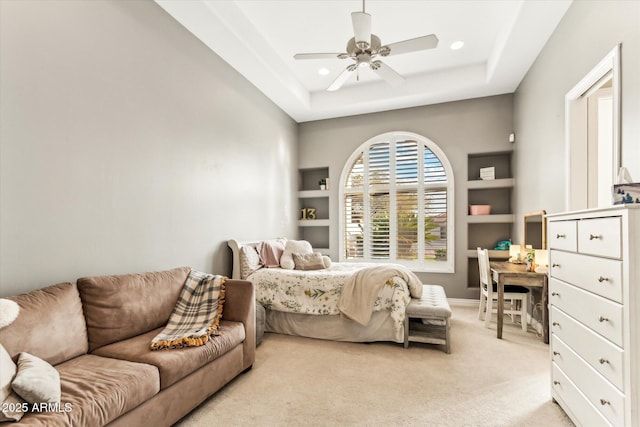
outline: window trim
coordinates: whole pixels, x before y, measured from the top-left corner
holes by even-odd
[[[392,262],[404,265],[414,271],[436,273],[455,273],[455,237],[454,228],[455,209],[454,176],[452,167],[446,155],[438,145],[427,137],[412,132],[400,131],[393,131],[374,136],[356,148],[346,161],[340,176],[339,195],[339,262],[360,262],[345,258],[344,223],[345,208],[344,204],[345,190],[345,182],[353,164],[370,146],[379,143],[410,139],[416,140],[434,153],[442,163],[447,179],[446,191],[447,197],[447,261],[415,261],[417,262],[398,260],[380,260],[364,258],[362,262],[387,263]],[[423,190],[430,185],[424,183],[424,179],[419,179],[418,188]],[[402,187],[397,185],[389,186],[391,199],[391,193],[396,194],[396,189]],[[423,160],[419,164],[419,171],[423,172],[424,165]],[[390,253],[395,254],[394,245],[390,245]],[[424,211],[423,201],[419,199],[419,204]],[[364,197],[365,207],[368,203],[368,197]],[[364,162],[368,161],[365,155]],[[424,177],[423,173],[418,176]],[[393,155],[391,161],[395,160]],[[366,235],[365,241],[369,239]],[[421,242],[420,247],[425,243]]]

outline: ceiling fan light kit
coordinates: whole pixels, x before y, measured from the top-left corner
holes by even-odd
[[[348,66],[330,85],[326,90],[331,91],[338,90],[348,79],[352,72],[362,67],[368,67],[389,84],[395,87],[400,85],[404,82],[404,78],[392,68],[379,60],[374,59],[379,56],[384,57],[436,48],[438,44],[438,38],[433,34],[406,40],[383,46],[379,37],[371,33],[371,15],[366,13],[363,0],[363,11],[351,13],[354,35],[348,42],[346,48],[347,53],[300,53],[293,56],[295,60],[315,59],[352,59],[355,63]]]

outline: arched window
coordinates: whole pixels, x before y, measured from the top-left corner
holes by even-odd
[[[342,172],[340,184],[340,261],[393,262],[403,264],[415,271],[454,272],[453,193],[453,173],[447,158],[436,144],[423,136],[406,132],[391,132],[374,137],[359,147],[348,160]]]

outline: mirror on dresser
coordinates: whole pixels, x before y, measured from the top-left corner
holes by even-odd
[[[524,237],[523,241],[525,248],[540,249],[547,249],[546,238],[546,211],[542,210],[540,211],[524,214],[524,225],[523,223]]]

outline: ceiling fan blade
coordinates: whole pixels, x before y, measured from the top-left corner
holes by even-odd
[[[342,53],[299,53],[294,55],[294,59],[298,60],[315,59],[340,58],[340,55],[345,55]]]
[[[335,91],[339,89],[347,81],[350,76],[351,72],[353,71],[352,67],[348,67],[335,79],[327,89],[327,91]]]
[[[371,43],[371,15],[363,12],[352,12],[351,15],[355,38],[356,46],[361,49],[365,49],[369,47]]]
[[[411,39],[390,44],[381,48],[381,55],[383,56],[394,55],[429,49],[437,47],[439,40],[434,34],[424,36]],[[384,50],[388,49],[389,52],[385,54]]]
[[[380,61],[374,61],[371,68],[373,71],[393,87],[396,87],[404,83],[405,79],[398,73],[392,68]]]

